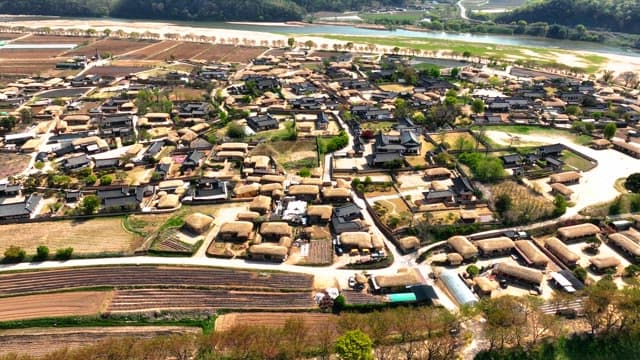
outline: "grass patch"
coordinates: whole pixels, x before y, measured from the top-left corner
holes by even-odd
[[[595,165],[590,161],[586,159],[571,151],[564,150],[560,159],[565,163],[565,170],[572,170],[587,171],[592,169]]]
[[[379,24],[389,24],[406,25],[415,24],[425,16],[425,13],[420,11],[405,11],[407,12],[389,13],[364,13],[358,14],[364,21],[368,23]]]
[[[392,129],[396,122],[385,121],[382,121],[378,122],[367,122],[361,123],[362,130],[363,129],[369,129],[377,131],[378,130],[388,130]]]
[[[161,316],[156,319],[150,319],[142,315],[116,315],[104,319],[98,317],[92,316],[44,318],[39,319],[8,321],[0,322],[0,329],[15,329],[59,327],[106,327],[129,326],[158,326],[162,325],[169,326],[176,326],[199,327],[206,331],[211,331],[215,322],[215,317],[204,319],[163,319]]]
[[[630,213],[634,213],[640,211],[640,194],[627,193],[619,195],[615,200],[590,206],[580,211],[580,215],[595,217],[604,217],[610,215],[614,215]]]

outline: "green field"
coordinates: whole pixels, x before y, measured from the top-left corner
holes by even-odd
[[[521,6],[527,3],[529,0],[464,0],[463,5],[469,10],[484,10],[505,9],[510,10]]]
[[[596,73],[608,59],[596,54],[587,55],[575,52],[557,49],[548,49],[529,47],[511,46],[490,44],[474,43],[461,41],[418,38],[382,36],[377,37],[317,34],[310,35],[360,44],[372,44],[409,50],[420,50],[424,55],[432,56],[440,52],[447,52],[455,58],[463,59],[462,54],[466,52],[471,55],[469,61],[477,61],[479,57],[503,61],[521,63],[526,66],[547,67],[567,70],[572,69],[579,70],[585,73]],[[558,63],[558,54],[569,55],[568,58],[575,57],[576,61],[580,62],[579,66],[572,64]]]
[[[572,170],[587,171],[592,169],[595,165],[588,160],[580,156],[573,152],[569,151],[564,151],[560,159],[565,163],[565,170]]]
[[[498,131],[511,134],[530,135],[536,134],[562,136],[568,138],[573,142],[580,145],[586,145],[594,139],[588,135],[578,135],[569,131],[560,129],[536,126],[518,125],[497,125],[495,126],[488,126],[484,127],[485,131]],[[473,131],[478,131],[479,127],[473,127]]]
[[[406,11],[408,12],[388,13],[362,13],[358,15],[366,22],[369,23],[379,24],[383,23],[402,24],[415,24],[420,20],[425,17],[425,13],[418,11]]]

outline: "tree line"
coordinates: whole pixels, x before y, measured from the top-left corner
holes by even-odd
[[[640,34],[640,2],[636,0],[546,0],[539,2],[534,2],[510,12],[498,15],[495,19],[498,23],[509,23],[523,20],[529,23],[540,22],[576,27],[581,24],[587,27],[610,31]]]
[[[127,18],[194,20],[233,21],[283,21],[302,20],[307,12],[320,11],[336,11],[357,10],[375,5],[401,5],[404,0],[322,0],[318,1],[304,0],[24,0],[18,1],[0,0],[0,13],[11,14],[18,14],[98,17],[109,16]]]

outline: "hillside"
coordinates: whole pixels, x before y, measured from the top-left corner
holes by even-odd
[[[126,18],[187,20],[238,21],[278,21],[301,20],[306,13],[316,11],[337,11],[356,10],[374,5],[401,5],[405,0],[19,0],[0,0],[0,13],[9,14],[18,14],[97,17],[108,16]]]
[[[549,24],[556,24],[574,26],[581,24],[589,28],[628,33],[640,34],[640,0],[545,0],[524,6],[513,11],[496,17],[496,22],[503,23],[509,23],[523,20],[529,23],[538,22],[545,22]]]

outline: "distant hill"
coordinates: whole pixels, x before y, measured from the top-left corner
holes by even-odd
[[[519,8],[511,12],[496,16],[496,22],[507,23],[522,20],[529,22],[545,22],[549,24],[556,24],[570,26],[575,26],[581,24],[592,29],[640,34],[640,0],[542,0]]]
[[[227,21],[280,21],[301,20],[307,12],[322,11],[336,11],[357,10],[375,5],[389,5],[398,6],[403,4],[406,0],[0,0],[0,13],[9,14],[17,14],[100,17],[104,16],[149,19],[198,20]]]

